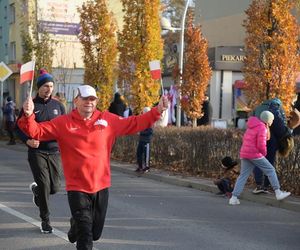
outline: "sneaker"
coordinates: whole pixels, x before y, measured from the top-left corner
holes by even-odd
[[[221,196],[225,195],[225,193],[221,191],[220,191],[216,193],[216,195],[220,195]]]
[[[139,167],[134,171],[138,173],[143,171],[144,170],[140,167]]]
[[[263,190],[264,193],[267,194],[272,194],[273,192],[272,188],[268,187],[264,187]]]
[[[229,200],[229,205],[239,205],[240,203],[239,199],[235,196],[232,196]]]
[[[33,194],[33,202],[38,208],[39,206],[39,200],[38,196],[37,189],[36,189],[38,185],[36,184],[38,183],[35,182],[31,183],[29,187]]]
[[[77,228],[75,222],[75,221],[71,216],[70,221],[70,225],[71,225],[70,229],[68,233],[68,238],[71,243],[75,243],[77,240]]]
[[[275,190],[275,195],[277,200],[282,200],[286,198],[292,194],[289,192],[279,190]]]
[[[254,194],[259,194],[264,193],[264,189],[260,186],[258,186],[251,192]]]
[[[145,173],[150,172],[150,168],[149,167],[145,167],[144,169],[143,167],[143,172]]]
[[[53,228],[51,227],[50,222],[49,220],[44,220],[46,221],[42,221],[41,226],[41,232],[45,234],[49,234],[53,232]]]

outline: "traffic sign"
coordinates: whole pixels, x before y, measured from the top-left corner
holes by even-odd
[[[0,65],[0,81],[3,82],[13,73],[11,69],[3,62],[1,62]]]

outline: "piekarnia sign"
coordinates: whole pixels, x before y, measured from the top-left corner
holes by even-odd
[[[245,60],[246,56],[244,55],[227,55],[223,54],[222,56],[221,54],[221,60],[224,61],[240,62],[243,62]]]

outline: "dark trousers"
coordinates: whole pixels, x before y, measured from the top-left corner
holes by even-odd
[[[75,222],[77,230],[77,242],[76,246],[78,250],[92,250],[93,246],[93,240],[95,241],[99,239],[101,236],[104,225],[106,214],[108,202],[109,193],[107,188],[96,192],[98,193],[88,194],[83,192],[75,191],[68,191],[68,199],[71,212],[73,218]]]
[[[149,142],[139,141],[137,149],[137,163],[139,167],[139,168],[150,167],[150,144]]]
[[[6,129],[8,133],[10,140],[10,142],[15,142],[15,138],[14,133],[15,122],[13,121],[6,121]]]
[[[28,153],[28,159],[30,166],[34,179],[38,186],[37,191],[39,199],[39,203],[40,217],[42,221],[49,220],[49,214],[50,216],[49,207],[49,198],[50,194],[54,194],[59,191],[61,179],[61,161],[59,153],[54,154],[50,154],[33,151],[29,150]]]
[[[225,178],[221,179],[221,180],[219,184],[217,184],[217,185],[219,189],[223,194],[224,192],[224,194],[229,192],[230,194],[233,190],[233,188],[231,186],[231,181],[228,179]]]
[[[278,145],[277,140],[273,137],[275,136],[271,136],[270,140],[267,143],[267,152],[266,159],[273,165],[274,169],[275,167],[276,154],[278,149]],[[268,177],[263,175],[263,173],[259,168],[255,167],[253,171],[254,175],[254,180],[255,178],[256,185],[266,187],[270,186],[270,183]]]

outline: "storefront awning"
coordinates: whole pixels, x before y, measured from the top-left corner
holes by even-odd
[[[245,87],[245,82],[242,80],[236,80],[234,84],[234,88],[239,89],[244,89]],[[300,93],[300,74],[299,74],[296,80],[296,92],[299,93]]]
[[[245,88],[245,84],[244,80],[236,80],[234,84],[234,88],[241,89]]]

